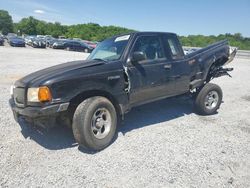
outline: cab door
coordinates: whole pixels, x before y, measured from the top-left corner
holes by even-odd
[[[171,59],[171,78],[174,83],[174,94],[176,95],[185,93],[189,91],[189,87],[190,79],[189,77],[190,73],[190,67],[186,59],[185,58],[183,50],[181,45],[176,35],[174,34],[165,34],[167,35],[163,35],[163,42],[166,49],[167,56]]]
[[[130,95],[130,100],[132,104],[136,104],[145,103],[148,101],[154,100],[158,98],[165,97],[172,94],[174,90],[175,85],[173,81],[170,77],[171,77],[171,70],[172,66],[170,61],[167,59],[162,43],[161,37],[157,35],[150,35],[148,36],[138,36],[133,45],[130,55],[131,55],[135,52],[140,52],[145,54],[145,60],[137,62],[130,63],[128,66],[128,72],[130,79],[131,86]]]

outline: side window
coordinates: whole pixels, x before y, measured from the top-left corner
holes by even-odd
[[[163,50],[159,37],[155,36],[142,36],[137,39],[133,49],[132,52],[137,52],[135,51],[143,52],[146,56],[146,60],[156,60],[161,58],[165,58],[164,50]]]
[[[76,42],[73,42],[73,45],[76,46],[80,46],[80,43]]]
[[[166,37],[165,35],[164,39],[164,43],[168,43],[167,44],[171,53],[172,58],[176,60],[178,59],[182,59],[183,57],[183,56],[180,46],[179,46],[176,38],[174,37]]]

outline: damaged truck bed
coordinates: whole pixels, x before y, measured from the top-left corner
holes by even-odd
[[[165,98],[186,94],[194,96],[194,102],[196,110],[199,114],[208,115],[214,114],[220,106],[222,99],[222,92],[220,87],[209,82],[214,78],[229,74],[234,69],[222,67],[226,64],[232,61],[236,53],[236,48],[232,52],[227,41],[221,41],[186,55],[185,56],[181,45],[176,34],[171,33],[151,32],[137,32],[129,34],[117,36],[107,39],[100,43],[97,47],[90,55],[87,60],[70,62],[35,72],[15,82],[11,89],[11,95],[10,104],[16,120],[22,117],[36,125],[48,127],[57,123],[69,125],[73,130],[76,141],[83,147],[94,150],[99,150],[104,148],[110,144],[116,132],[118,123],[130,109],[136,106]]]

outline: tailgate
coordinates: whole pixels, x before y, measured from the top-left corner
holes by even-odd
[[[232,62],[235,57],[237,52],[237,48],[230,47],[229,50],[229,54],[228,61],[224,64],[227,64],[231,62]]]

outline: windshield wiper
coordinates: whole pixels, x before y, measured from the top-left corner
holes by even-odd
[[[94,60],[107,62],[109,61],[99,58],[93,58],[95,59],[91,59]]]

